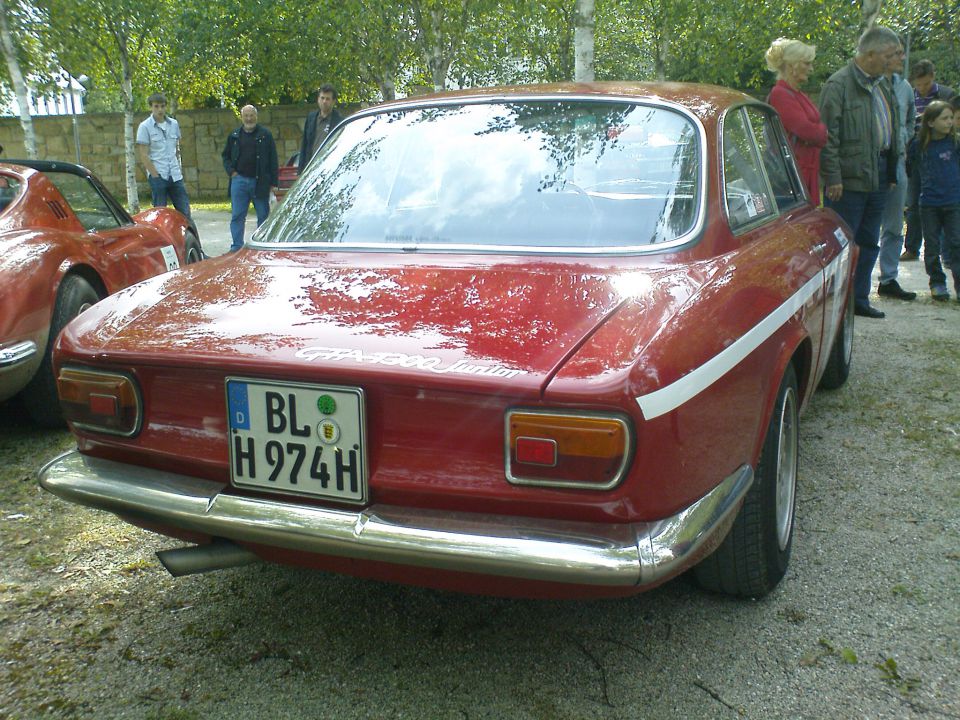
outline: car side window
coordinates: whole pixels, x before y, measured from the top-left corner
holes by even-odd
[[[779,118],[767,111],[757,107],[748,107],[746,111],[760,152],[760,156],[770,184],[777,207],[781,211],[806,201],[805,191],[799,177],[789,145],[787,145]]]
[[[103,231],[119,227],[121,223],[102,196],[87,178],[68,173],[58,172],[50,172],[46,175],[54,184],[63,196],[84,228],[88,231]]]
[[[757,224],[776,214],[777,210],[773,200],[757,150],[753,134],[742,108],[730,112],[724,116],[722,136],[723,150],[723,176],[726,210],[731,228],[735,231]]]
[[[2,213],[11,202],[16,198],[20,191],[21,184],[18,179],[4,175],[0,175],[0,213]]]

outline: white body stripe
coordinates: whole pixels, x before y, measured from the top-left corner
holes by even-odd
[[[700,393],[726,374],[771,336],[802,308],[813,295],[825,287],[827,278],[833,276],[842,268],[847,268],[850,249],[846,243],[841,252],[824,271],[819,272],[794,294],[744,335],[716,356],[678,380],[658,390],[636,398],[645,419],[649,420],[672,411]],[[835,305],[833,316],[830,320],[833,326],[824,330],[824,338],[832,338],[839,315],[838,305]],[[836,303],[841,303],[843,298],[835,297]],[[843,284],[838,282],[837,288]]]

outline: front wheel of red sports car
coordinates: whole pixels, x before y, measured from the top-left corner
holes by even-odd
[[[799,404],[796,375],[792,366],[788,366],[778,392],[775,408],[768,427],[755,478],[731,530],[717,550],[694,568],[695,579],[705,589],[741,597],[757,598],[768,594],[783,577],[788,565],[792,547],[799,448]]]
[[[67,275],[61,282],[51,320],[48,342],[44,358],[35,375],[24,389],[23,395],[28,413],[36,424],[46,427],[55,427],[62,426],[64,422],[57,394],[56,380],[53,373],[52,358],[53,345],[59,333],[68,322],[101,299],[89,282],[77,275]]]

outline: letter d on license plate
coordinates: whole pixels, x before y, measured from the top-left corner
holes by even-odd
[[[364,503],[367,497],[364,396],[360,388],[277,382],[240,378],[226,378],[226,392],[232,485],[239,487],[331,499],[352,503]]]

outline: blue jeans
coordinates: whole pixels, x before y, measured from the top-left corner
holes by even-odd
[[[856,265],[854,279],[854,300],[856,306],[864,307],[869,306],[869,296],[871,285],[871,275],[880,251],[879,246],[879,234],[888,189],[884,187],[878,191],[862,192],[845,190],[838,201],[825,200],[825,206],[834,210],[850,227],[854,235],[854,241],[859,248],[859,257]],[[885,169],[879,176],[885,178]]]
[[[189,200],[183,179],[174,181],[175,180],[150,175],[148,179],[150,185],[153,207],[167,207],[168,199],[179,212],[189,219],[191,217]]]
[[[269,213],[269,199],[256,197],[256,178],[236,175],[231,178],[230,189],[232,212],[230,227],[232,239],[231,251],[239,250],[244,244],[243,236],[247,212],[252,201],[256,211],[258,228],[265,221]]]
[[[920,207],[920,212],[924,241],[924,263],[931,288],[946,286],[946,277],[941,262],[941,242],[949,250],[946,254],[949,259],[948,265],[953,277],[955,290],[960,296],[960,204],[943,206]]]
[[[919,256],[923,243],[922,223],[920,216],[919,199],[921,188],[918,168],[914,167],[913,172],[908,179],[908,189],[906,203],[906,235],[904,241],[904,249]]]
[[[903,242],[904,210],[908,187],[904,160],[901,157],[897,171],[897,185],[888,191],[882,221],[882,229],[880,237],[880,252],[879,257],[880,275],[879,280],[881,284],[897,279],[898,273],[899,259]]]

